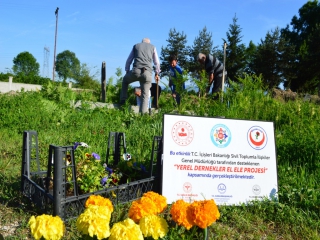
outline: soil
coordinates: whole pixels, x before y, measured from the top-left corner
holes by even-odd
[[[314,95],[306,94],[300,95],[297,93],[290,90],[283,90],[275,88],[272,91],[272,97],[278,100],[283,102],[294,101],[299,99],[303,99],[305,101],[309,101],[318,104],[320,104],[320,98],[318,95]]]

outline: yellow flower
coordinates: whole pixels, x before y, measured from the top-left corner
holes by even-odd
[[[140,228],[145,238],[146,237],[151,237],[154,239],[163,238],[168,232],[168,225],[165,219],[156,215],[147,215],[149,216],[142,217],[139,223]]]
[[[88,206],[85,210],[78,218],[76,224],[79,231],[83,234],[92,237],[96,236],[98,238],[96,239],[101,239],[109,237],[110,233],[110,226],[109,226],[111,215],[111,211],[109,207],[108,206],[104,206],[88,205]]]
[[[153,200],[152,202],[152,199],[145,197],[143,197],[138,200],[132,202],[128,215],[134,222],[139,223],[140,219],[145,216],[147,215],[156,214],[158,213],[158,209]]]
[[[187,217],[187,209],[190,205],[191,204],[184,201],[185,200],[179,199],[181,200],[177,200],[176,202],[172,204],[171,208],[170,213],[172,216],[172,218],[178,225],[183,226],[188,230],[193,226],[192,221],[189,221]]]
[[[90,195],[90,196],[87,200],[85,204],[86,209],[89,205],[104,206],[110,207],[109,208],[112,213],[113,211],[113,206],[111,201],[107,198],[105,198],[99,195]]]
[[[161,213],[162,212],[166,209],[167,205],[167,201],[166,197],[163,196],[158,194],[159,193],[152,192],[154,191],[150,191],[145,193],[144,192],[143,197],[145,197],[150,198],[155,204],[157,207],[157,213]]]
[[[132,219],[128,218],[121,222],[119,222],[114,224],[111,230],[111,234],[110,235],[109,240],[142,240],[144,239],[141,231],[139,225],[135,224],[135,223]]]
[[[215,204],[214,200],[204,200],[202,201],[194,201],[187,209],[187,216],[188,220],[192,222],[195,225],[199,227],[204,229],[209,226],[218,219],[219,219],[220,215],[219,211],[216,204]]]
[[[65,230],[65,226],[64,223],[59,216],[55,216],[47,215],[43,214],[43,215],[35,217],[33,215],[30,219],[28,223],[30,227],[31,233],[36,240],[43,238],[47,240],[58,240],[62,238]]]

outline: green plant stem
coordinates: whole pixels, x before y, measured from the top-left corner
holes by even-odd
[[[204,228],[204,240],[207,240],[208,238],[208,233],[207,229],[209,228],[205,227],[207,228]]]

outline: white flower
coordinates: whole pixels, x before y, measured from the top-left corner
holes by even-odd
[[[85,142],[80,142],[79,145],[80,146],[87,148],[89,147],[88,144],[84,143]]]
[[[124,152],[123,157],[125,161],[129,161],[131,158],[131,154],[129,153],[125,153]]]

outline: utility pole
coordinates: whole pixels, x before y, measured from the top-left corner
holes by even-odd
[[[56,23],[55,36],[55,40],[54,51],[54,55],[53,70],[53,76],[52,80],[54,83],[55,79],[55,71],[56,55],[56,46],[57,36],[58,20],[58,12],[59,8],[58,6],[55,12],[56,18]]]

